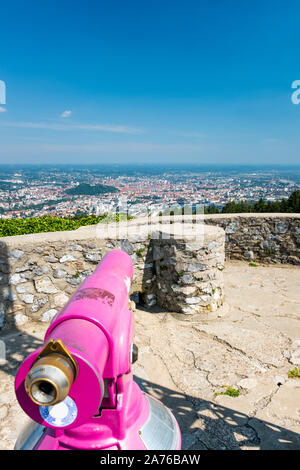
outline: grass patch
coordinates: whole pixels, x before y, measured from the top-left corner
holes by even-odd
[[[177,272],[177,276],[180,277],[182,277],[185,273],[185,271],[179,271],[181,272]]]
[[[229,386],[224,392],[218,392],[214,393],[214,396],[225,395],[232,397],[238,397],[240,395],[240,391]]]
[[[251,267],[258,267],[259,265],[259,264],[252,262],[250,262],[249,265]]]
[[[297,367],[293,369],[288,372],[288,377],[291,378],[300,378],[300,371]]]
[[[266,255],[274,255],[275,254],[275,250],[269,249],[265,249],[264,252]]]
[[[143,252],[145,251],[145,247],[143,248],[141,248],[136,251],[136,255],[140,258],[144,257],[143,256]]]

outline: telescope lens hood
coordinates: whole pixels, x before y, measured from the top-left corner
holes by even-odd
[[[74,380],[74,370],[69,360],[61,354],[55,353],[51,353],[36,361],[28,373],[25,382],[25,388],[29,396],[34,403],[44,406],[47,405],[53,405],[64,400],[68,394],[71,386]]]
[[[55,402],[57,397],[57,389],[55,385],[48,380],[47,380],[43,378],[32,383],[30,391],[31,396],[34,401],[39,404],[49,405],[51,403]]]

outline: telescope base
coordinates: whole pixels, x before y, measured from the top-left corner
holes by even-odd
[[[20,434],[15,446],[15,450],[181,450],[181,433],[177,422],[171,411],[160,402],[149,395],[143,394],[145,399],[138,419],[126,427],[126,431],[124,437],[118,439],[111,435],[108,437],[104,429],[100,424],[101,417],[99,418],[95,417],[87,423],[77,428],[69,429],[57,428],[59,429],[48,428],[30,420]],[[116,410],[109,410],[113,413]]]

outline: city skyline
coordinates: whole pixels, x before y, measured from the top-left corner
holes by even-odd
[[[71,217],[81,215],[103,215],[118,212],[127,212],[132,216],[136,217],[149,212],[156,215],[172,208],[214,206],[220,209],[232,201],[239,202],[243,201],[254,202],[262,198],[268,202],[288,199],[294,191],[300,189],[300,168],[261,169],[253,167],[235,168],[202,168],[190,166],[183,167],[128,165],[87,167],[81,166],[39,166],[8,166],[0,165],[0,219],[38,217],[46,215],[65,217]]]
[[[297,51],[299,3],[293,0],[288,7],[281,2],[259,1],[245,2],[231,1],[225,2],[189,1],[182,5],[179,1],[152,2],[149,7],[134,1],[128,4],[118,1],[107,4],[93,1],[85,2],[56,1],[42,5],[32,0],[26,3],[16,0],[1,6],[1,16],[5,18],[0,33],[1,54],[0,61],[0,79],[6,86],[6,101],[0,108],[0,163],[26,164],[159,164],[238,164],[299,165],[300,121],[300,106],[292,97],[297,90],[291,86],[299,79]]]

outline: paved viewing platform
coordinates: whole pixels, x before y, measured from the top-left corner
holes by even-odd
[[[172,410],[180,425],[183,437],[182,448],[199,450],[212,449],[300,449],[300,378],[289,378],[288,372],[300,366],[300,266],[278,264],[253,266],[243,261],[226,261],[224,272],[224,304],[217,311],[190,315],[163,311],[158,305],[146,309],[138,305],[134,312],[136,327],[136,343],[139,348],[139,360],[134,366],[135,379],[143,389],[160,399]],[[14,392],[14,379],[18,366],[29,353],[40,346],[48,323],[30,321],[12,331],[3,331],[0,337],[6,348],[6,362],[3,358],[0,364],[0,449],[12,449],[26,416],[18,404]]]

